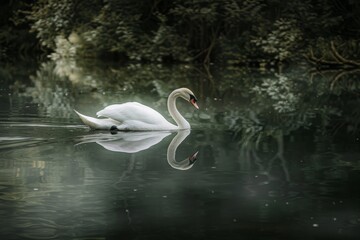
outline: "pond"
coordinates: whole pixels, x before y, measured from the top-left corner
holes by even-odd
[[[204,69],[189,65],[166,66],[162,65],[134,65],[120,66],[116,63],[77,62],[72,60],[36,62],[3,63],[0,70],[0,218],[1,239],[258,239],[360,239],[360,192],[358,186],[360,179],[360,86],[358,72],[313,71],[307,66],[287,67],[280,72],[269,69],[255,69],[228,67]],[[92,131],[82,124],[72,109],[94,116],[99,109],[110,104],[131,101],[141,102],[155,109],[169,119],[166,106],[167,96],[173,89],[184,86],[190,88],[198,96],[200,111],[184,101],[178,101],[178,108],[192,125],[191,131],[169,132],[122,132]]]

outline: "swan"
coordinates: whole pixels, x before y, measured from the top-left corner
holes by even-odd
[[[76,114],[79,116],[83,123],[93,129],[125,131],[146,131],[169,130],[175,130],[190,129],[190,125],[177,109],[176,104],[176,99],[180,97],[188,101],[198,110],[197,99],[191,90],[187,88],[179,88],[170,93],[167,102],[168,111],[176,123],[178,125],[175,125],[169,122],[159,113],[153,109],[137,102],[129,102],[121,104],[116,104],[108,106],[98,112],[96,116],[104,118],[95,118],[84,115],[75,110]]]

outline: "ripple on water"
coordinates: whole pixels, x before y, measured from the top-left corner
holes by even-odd
[[[86,126],[66,123],[62,124],[58,122],[54,123],[50,122],[46,122],[42,119],[38,119],[38,122],[35,123],[36,119],[32,119],[25,121],[0,121],[0,149],[7,149],[11,148],[16,149],[32,146],[48,142],[55,138],[63,137],[68,135],[69,130],[72,131],[76,129],[82,130],[86,128]],[[66,129],[65,131],[60,129]]]
[[[22,127],[26,128],[27,127],[32,128],[36,127],[47,128],[87,128],[87,126],[83,125],[69,124],[65,124],[59,125],[61,124],[43,123],[31,123],[13,122],[8,122],[4,123],[0,123],[0,126],[3,127],[13,128],[14,127]]]
[[[46,140],[47,139],[42,138],[30,137],[21,137],[23,136],[8,137],[4,136],[6,137],[0,137],[0,149],[5,149],[12,148],[17,149],[21,147],[32,146],[35,144],[38,144]]]

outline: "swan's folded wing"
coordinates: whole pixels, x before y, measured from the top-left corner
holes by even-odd
[[[125,122],[131,120],[135,120],[146,123],[151,124],[160,124],[168,121],[159,113],[151,108],[139,103],[135,102],[127,102],[127,103],[111,105],[96,113],[98,117],[105,117],[113,119],[120,122]]]

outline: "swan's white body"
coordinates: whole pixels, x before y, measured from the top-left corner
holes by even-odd
[[[102,111],[97,112],[97,116],[102,118],[95,118],[87,116],[75,111],[83,122],[91,128],[94,129],[99,129],[108,130],[113,129],[121,131],[147,131],[170,130],[190,129],[190,125],[177,110],[176,103],[176,99],[180,97],[189,101],[197,108],[196,99],[191,91],[186,88],[181,88],[173,91],[168,98],[168,109],[170,114],[177,124],[177,126],[167,121],[160,113],[149,107],[136,102],[129,102],[121,104],[116,104],[105,107]]]

